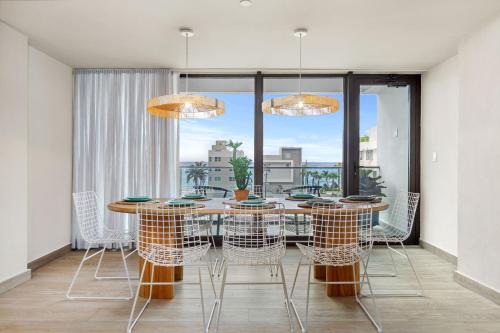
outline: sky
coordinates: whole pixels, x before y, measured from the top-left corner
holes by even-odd
[[[329,115],[304,117],[289,117],[264,114],[264,154],[278,154],[280,147],[302,147],[303,162],[342,162],[343,119],[344,115],[342,94],[322,94],[339,99],[340,105],[339,111]],[[180,162],[208,161],[208,152],[216,140],[230,140],[243,142],[241,149],[253,160],[254,97],[253,93],[205,93],[204,95],[218,98],[224,101],[226,109],[224,115],[210,119],[184,120],[180,122]],[[373,95],[361,95],[360,135],[365,134],[368,128],[375,127],[377,120],[377,97]],[[264,94],[264,100],[282,95],[284,94]]]

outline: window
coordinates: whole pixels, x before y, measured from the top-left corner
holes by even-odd
[[[263,177],[266,188],[271,194],[278,195],[287,188],[305,185],[321,185],[322,196],[343,196],[342,183],[343,141],[344,115],[343,96],[344,79],[340,77],[302,77],[302,92],[334,98],[339,101],[339,111],[327,115],[306,117],[282,116],[264,114],[263,118],[264,125],[263,164],[268,166],[263,169]],[[299,86],[298,77],[268,75],[264,77],[264,100],[298,93]]]
[[[212,77],[204,75],[189,75],[189,93],[216,98],[224,102],[225,106],[225,114],[211,119],[189,119],[179,122],[180,133],[179,142],[179,158],[182,177],[181,184],[181,192],[186,193],[191,192],[194,181],[192,177],[187,177],[189,169],[192,165],[199,165],[199,161],[205,164],[207,168],[204,176],[202,172],[192,172],[203,179],[197,179],[198,183],[230,189],[234,188],[234,182],[228,181],[233,172],[229,169],[229,160],[232,155],[232,149],[226,145],[231,141],[243,143],[238,149],[240,154],[244,154],[253,160],[254,138],[254,130],[255,96],[254,92],[255,84],[254,76],[245,77],[237,76]],[[182,74],[179,80],[179,92],[185,91],[186,79]]]
[[[229,181],[233,182],[234,180],[235,182],[235,178],[231,176],[229,177]]]
[[[360,151],[360,158],[358,159],[363,160],[364,152],[365,151]]]
[[[366,153],[366,160],[370,161],[373,160],[373,150],[367,150]]]

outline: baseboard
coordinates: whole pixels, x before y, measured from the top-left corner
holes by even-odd
[[[28,263],[28,268],[32,270],[35,270],[62,256],[67,253],[71,251],[71,244],[68,244],[43,256]]]
[[[437,247],[421,239],[419,241],[420,246],[445,260],[455,265],[457,265],[457,256],[456,256]]]
[[[28,269],[27,270],[12,277],[2,282],[0,282],[0,294],[1,294],[31,279],[31,271],[32,270]]]
[[[494,289],[484,285],[477,281],[457,271],[454,271],[454,281],[466,288],[490,300],[499,305],[500,305],[500,292]]]

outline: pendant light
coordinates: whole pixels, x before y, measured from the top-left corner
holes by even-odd
[[[152,115],[164,118],[183,119],[193,119],[210,118],[224,114],[224,102],[220,100],[206,96],[194,95],[189,94],[189,75],[186,71],[185,87],[185,92],[180,94],[162,96],[151,98],[148,102],[147,110]],[[180,33],[185,39],[185,67],[187,72],[188,68],[189,44],[189,38],[193,37],[194,33],[191,29],[185,28],[181,28]]]
[[[330,114],[339,110],[339,100],[325,96],[306,94],[302,94],[302,85],[301,81],[302,77],[302,38],[307,35],[307,30],[302,28],[294,30],[294,36],[299,38],[299,89],[298,94],[275,98],[262,102],[262,111],[269,114],[291,116],[310,116]]]

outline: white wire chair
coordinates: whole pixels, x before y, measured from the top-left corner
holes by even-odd
[[[152,298],[153,286],[188,284],[194,284],[199,285],[202,310],[203,330],[208,332],[218,302],[217,299],[213,305],[208,324],[205,317],[205,306],[201,273],[201,267],[207,266],[215,299],[217,298],[211,272],[210,264],[201,262],[210,248],[211,244],[201,238],[201,232],[199,215],[196,206],[187,207],[178,205],[168,206],[161,203],[142,203],[137,206],[137,241],[138,255],[145,260],[142,268],[138,287],[130,314],[127,332],[131,332],[150,303]],[[151,264],[151,277],[155,275],[155,267],[170,267],[189,266],[198,268],[198,282],[192,282],[179,281],[163,282],[145,281],[146,262]],[[134,317],[135,310],[138,300],[141,286],[149,286],[149,296],[139,313]]]
[[[221,269],[217,270],[218,264],[220,259],[217,253],[217,248],[213,233],[213,221],[214,223],[213,215],[207,215],[200,218],[200,230],[205,231],[207,239],[210,239],[212,245],[215,253],[215,259],[213,259],[211,253],[209,252],[211,271],[212,276],[216,276],[215,275],[218,270],[220,276]],[[200,186],[194,188],[195,193],[202,195],[208,198],[220,197],[220,195],[216,195],[221,192],[216,186],[215,189],[208,186],[204,187]],[[218,225],[217,230],[220,230],[221,217],[219,213],[217,216],[217,221]],[[227,196],[225,192],[224,197]]]
[[[67,299],[106,299],[127,300],[133,298],[133,293],[127,263],[127,258],[136,251],[135,250],[126,255],[123,249],[123,244],[129,244],[135,242],[135,237],[134,233],[124,233],[120,231],[108,228],[103,224],[97,203],[97,197],[94,191],[86,191],[88,192],[73,193],[73,198],[79,230],[83,238],[88,244],[86,251],[74,275],[66,294]],[[100,254],[100,257],[93,277],[98,280],[115,279],[127,279],[129,291],[129,296],[73,296],[71,292],[85,262],[90,259]],[[119,246],[121,253],[125,276],[100,276],[99,271],[107,246],[117,243]],[[102,249],[89,256],[89,251],[95,245],[100,247],[100,243],[104,245]]]
[[[293,325],[289,305],[289,301],[282,261],[286,249],[284,227],[285,220],[283,204],[279,203],[273,207],[267,206],[237,206],[225,210],[223,223],[224,227],[223,244],[223,255],[224,259],[222,283],[219,299],[220,301],[216,327],[216,332],[218,332],[225,286],[233,284],[278,284],[282,285],[291,331],[293,331]],[[227,273],[229,265],[249,265],[278,266],[281,274],[281,281],[259,282],[227,282]]]
[[[253,184],[251,193],[257,196],[258,196],[263,199],[266,199],[266,190],[264,185],[254,185]]]
[[[408,293],[398,293],[394,292],[384,293],[376,293],[380,296],[423,296],[424,292],[423,287],[416,271],[403,243],[410,235],[412,230],[420,196],[420,193],[404,192],[399,192],[390,213],[388,221],[379,221],[379,225],[373,227],[373,231],[370,238],[371,242],[381,242],[385,243],[393,266],[394,272],[389,274],[383,274],[369,273],[370,276],[383,277],[395,277],[398,273],[395,261],[391,253],[394,252],[406,258],[413,272],[418,285],[419,290]],[[391,247],[390,243],[400,244],[402,248],[403,253]]]
[[[311,224],[312,234],[309,238],[307,245],[296,243],[302,255],[298,264],[290,296],[290,303],[303,332],[307,332],[308,324],[310,288],[311,284],[353,284],[356,301],[376,328],[378,332],[382,332],[382,326],[379,319],[375,298],[372,298],[373,316],[358,295],[358,284],[355,264],[360,263],[366,268],[367,260],[373,244],[368,240],[372,230],[372,209],[369,205],[355,208],[334,208],[328,205],[315,204],[312,208],[312,217]],[[311,281],[311,269],[314,264],[329,266],[352,266],[352,281]],[[303,323],[293,300],[293,295],[296,285],[298,274],[304,258],[308,259],[308,273],[305,318]],[[365,270],[359,291],[362,290],[365,278],[371,294],[373,293],[370,281]]]

